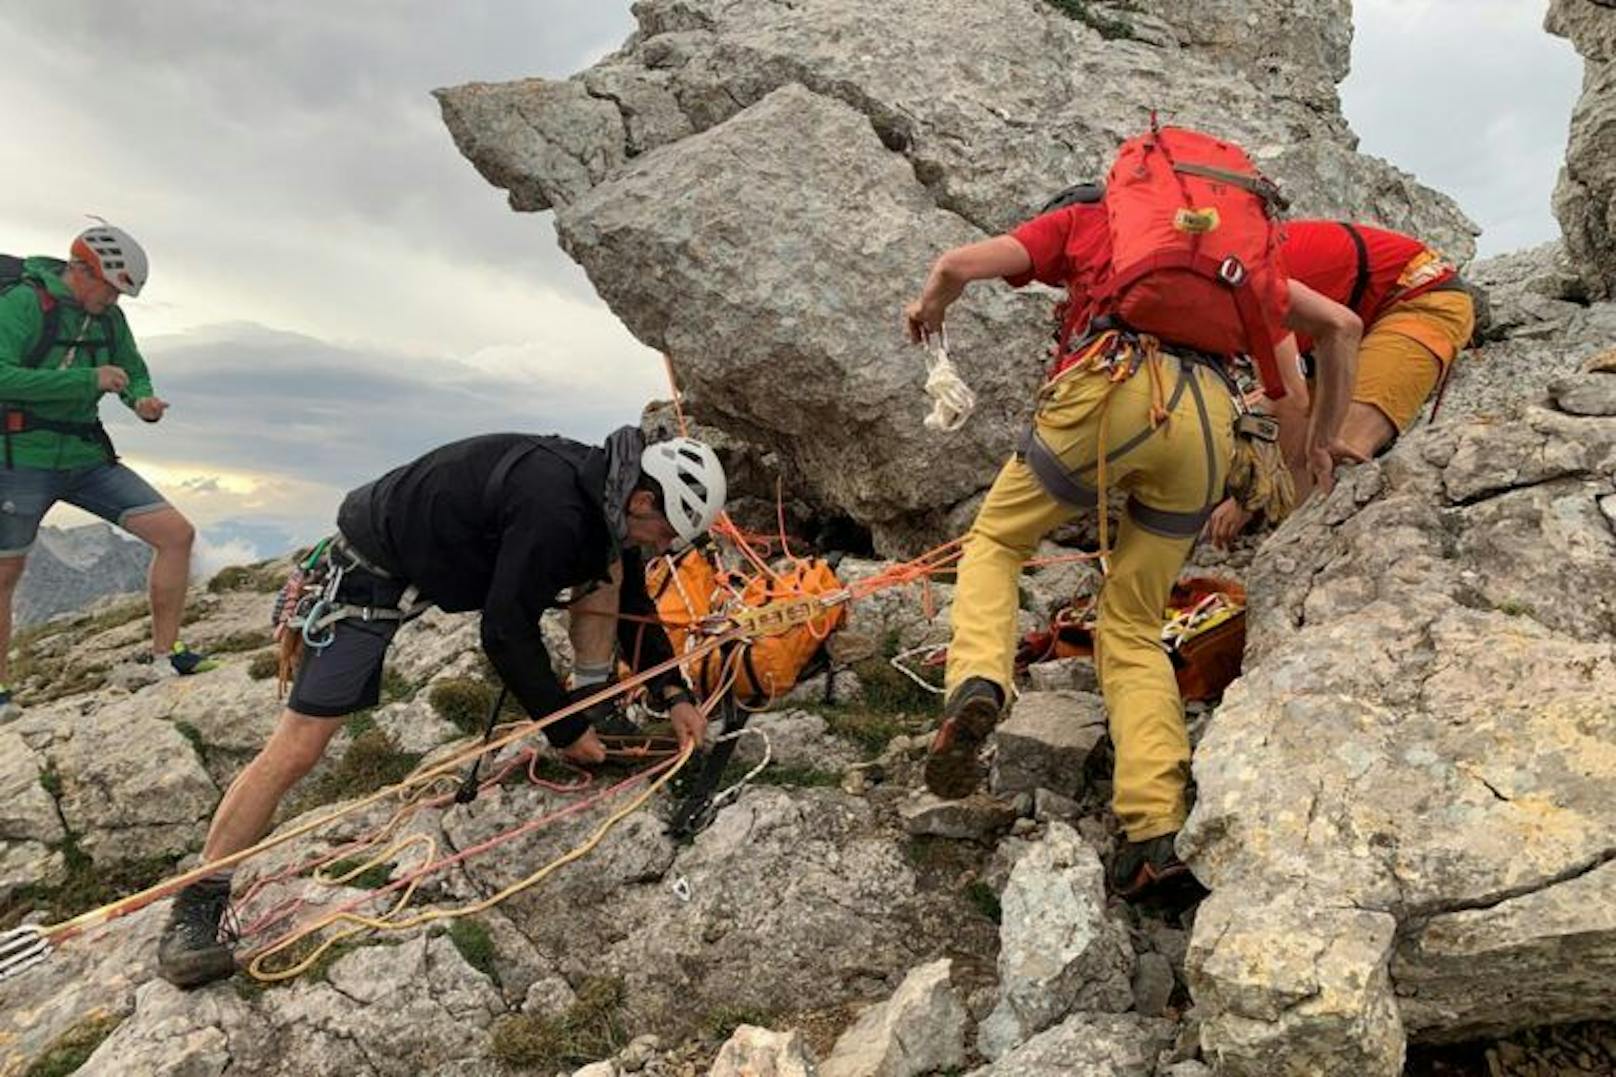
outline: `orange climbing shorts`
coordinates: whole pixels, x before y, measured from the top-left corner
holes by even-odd
[[[1361,343],[1352,400],[1371,405],[1383,413],[1401,433],[1408,429],[1452,362],[1470,338],[1475,318],[1471,296],[1460,290],[1431,291],[1386,308],[1368,328]]]

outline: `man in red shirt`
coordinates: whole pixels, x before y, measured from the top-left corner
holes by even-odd
[[[1367,460],[1385,449],[1414,422],[1428,397],[1445,379],[1458,352],[1467,344],[1474,326],[1474,306],[1454,267],[1419,240],[1380,228],[1338,221],[1302,220],[1286,223],[1282,252],[1289,276],[1356,313],[1367,328],[1358,355],[1357,373],[1341,439],[1355,458]],[[1316,344],[1304,331],[1282,346],[1280,369],[1286,380],[1287,396],[1268,406],[1281,425],[1281,444],[1291,462],[1299,500],[1310,491],[1310,478],[1299,457],[1309,424],[1309,387],[1296,355],[1312,353]],[[1208,533],[1215,543],[1226,546],[1251,520],[1251,514],[1227,501],[1214,514]]]
[[[1110,239],[1104,206],[1078,203],[1045,213],[1005,235],[952,249],[936,259],[920,296],[904,311],[908,332],[915,342],[941,330],[946,310],[972,281],[1000,277],[1016,288],[1033,281],[1066,288],[1063,339],[1071,340],[1039,394],[1033,429],[997,477],[965,541],[953,606],[944,713],[926,768],[927,786],[940,797],[966,796],[980,781],[978,749],[996,723],[1011,689],[1019,572],[1043,535],[1081,511],[1104,503],[1104,487],[1117,487],[1130,495],[1099,601],[1097,661],[1116,753],[1114,808],[1129,839],[1112,868],[1114,889],[1132,899],[1189,874],[1174,852],[1173,841],[1187,814],[1186,791],[1190,750],[1173,669],[1159,641],[1170,587],[1223,490],[1234,450],[1235,400],[1211,360],[1156,351],[1137,337],[1094,324],[1092,292],[1110,265]],[[1320,359],[1316,422],[1303,449],[1318,483],[1329,485],[1362,325],[1351,312],[1292,281],[1288,327],[1314,337]]]

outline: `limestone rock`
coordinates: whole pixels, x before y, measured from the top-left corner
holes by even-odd
[[[1035,692],[1048,692],[1066,690],[1096,695],[1099,691],[1098,676],[1091,658],[1075,656],[1055,659],[1031,664],[1027,670],[1028,688]]]
[[[1404,1067],[1404,1036],[1387,969],[1395,921],[1389,914],[1345,909],[1308,908],[1291,899],[1242,909],[1220,891],[1200,907],[1187,972],[1202,1020],[1202,1048],[1219,1074],[1239,1077],[1398,1077]]]
[[[1616,70],[1616,8],[1605,0],[1551,0],[1544,27],[1550,32],[1569,39],[1586,63],[1582,94],[1573,112],[1565,165],[1552,200],[1568,250],[1592,297],[1605,300],[1616,293],[1616,169],[1612,153],[1612,132],[1616,127],[1616,92],[1611,89]]]
[[[1575,374],[1561,379],[1550,384],[1549,392],[1557,408],[1570,414],[1588,416],[1616,416],[1616,376],[1604,373]]]
[[[1333,1049],[1347,1064],[1329,1073],[1395,1072],[1403,1035],[1368,994],[1371,984],[1396,979],[1401,1024],[1427,1040],[1558,1023],[1616,1007],[1616,981],[1586,971],[1604,967],[1616,938],[1607,910],[1588,900],[1591,876],[1616,847],[1616,718],[1604,703],[1616,693],[1616,533],[1599,505],[1616,491],[1616,419],[1530,407],[1512,422],[1478,419],[1418,432],[1377,463],[1350,470],[1328,498],[1310,503],[1268,540],[1248,575],[1251,614],[1244,675],[1226,695],[1194,759],[1198,799],[1178,848],[1215,893],[1196,921],[1190,978],[1208,1040],[1254,1073],[1290,1054],[1298,993],[1339,980],[1329,1037],[1346,1037],[1359,1021],[1358,1047]],[[1385,977],[1371,948],[1343,964],[1336,944],[1350,930],[1356,947],[1399,930],[1395,974]],[[1295,967],[1248,966],[1232,990],[1220,953],[1285,953]],[[1299,902],[1294,916],[1269,911],[1280,897]],[[1570,948],[1586,963],[1576,967],[1561,956]],[[1262,910],[1243,921],[1229,911]]]
[[[1124,927],[1107,916],[1103,868],[1096,853],[1065,823],[1051,822],[1042,841],[1035,843],[1017,862],[1002,895],[1001,948],[999,958],[1000,997],[997,1006],[979,1027],[977,1049],[987,1058],[998,1059],[1065,1016],[1076,1011],[1122,1012],[1134,1003],[1130,981],[1135,959]]]
[[[828,702],[836,705],[857,704],[864,699],[864,688],[857,674],[849,669],[837,669],[828,690],[826,682],[833,676],[829,673],[822,673],[801,680],[780,701],[785,704],[809,708],[824,705]]]
[[[396,945],[371,944],[339,958],[329,969],[329,983],[303,983],[265,992],[251,1005],[226,984],[195,993],[182,992],[158,980],[136,992],[134,1011],[78,1072],[99,1077],[130,1073],[223,1073],[225,1065],[247,1072],[271,1074],[363,1072],[402,1077],[437,1071],[466,1072],[466,1064],[475,1065],[486,1049],[483,1028],[503,1007],[490,981],[467,965],[447,938],[419,936]]]
[[[1370,219],[1423,236],[1464,260],[1473,252],[1473,227],[1452,203],[1380,161],[1358,155],[1332,99],[1351,37],[1345,2],[1217,4],[1204,19],[1165,2],[1123,18],[1142,29],[1122,36],[1034,1],[818,0],[804,8],[757,0],[649,0],[634,8],[640,31],[623,48],[574,79],[439,90],[444,119],[462,152],[521,209],[554,208],[561,245],[587,269],[598,291],[644,343],[673,356],[684,388],[704,419],[776,454],[813,500],[871,526],[879,549],[892,552],[956,533],[1024,423],[1047,339],[1047,299],[983,286],[949,313],[953,356],[980,403],[965,430],[941,436],[922,429],[924,363],[895,330],[896,317],[941,249],[1007,229],[1071,181],[1100,174],[1121,138],[1144,127],[1148,100],[1179,122],[1213,128],[1241,141],[1288,190],[1301,213]]]
[[[1031,1039],[992,1064],[972,1071],[967,1077],[1149,1077],[1156,1072],[1156,1056],[1173,1041],[1172,1024],[1164,1020],[1132,1014],[1078,1013]]]
[[[661,820],[644,813],[628,817],[574,870],[559,871],[541,887],[510,899],[502,909],[571,982],[602,974],[622,978],[641,1032],[681,1036],[701,1014],[724,1007],[792,1013],[875,996],[966,929],[991,939],[991,923],[961,927],[953,898],[922,892],[903,852],[903,833],[882,820],[870,802],[832,790],[760,786],[750,787],[687,846],[677,847],[663,835]],[[564,820],[492,857],[468,863],[466,875],[479,892],[491,892],[578,845],[593,832],[599,819]],[[459,823],[454,812],[444,818],[455,845],[538,815],[563,803],[524,790],[478,799],[475,820]]]
[[[1086,771],[1091,756],[1106,736],[1106,720],[1103,702],[1098,696],[1071,691],[1026,692],[1014,703],[1009,718],[999,724],[993,736],[997,749],[991,774],[991,787],[996,795],[1005,796],[1045,788],[1068,797],[1077,797],[1087,788]]]
[[[1029,607],[1032,612],[1046,618],[1078,597],[1096,593],[1102,578],[1095,564],[1085,560],[1068,560],[1075,551],[1045,541],[1036,552],[1036,559],[1045,562],[1022,575],[1021,585],[1029,600]]]
[[[829,734],[825,719],[805,709],[761,713],[751,717],[746,728],[766,736],[772,765],[788,768],[836,771],[859,760],[859,752],[850,744]],[[751,767],[761,760],[764,746],[763,740],[758,735],[743,735],[738,742],[735,755],[737,761]]]
[[[922,793],[902,803],[899,810],[906,829],[911,835],[938,837],[960,840],[986,841],[1007,829],[1016,821],[1017,813],[1013,807],[1004,801],[977,794],[963,799],[946,800],[927,793]]]
[[[1541,246],[1488,259],[1466,270],[1466,278],[1485,291],[1491,319],[1482,346],[1462,353],[1455,365],[1440,409],[1439,424],[1472,417],[1513,414],[1544,399],[1543,386],[1553,378],[1575,375],[1586,359],[1608,349],[1616,334],[1616,302],[1589,302],[1588,292],[1559,241]]]
[[[49,844],[60,842],[66,834],[54,799],[45,787],[44,780],[47,770],[46,758],[33,751],[18,734],[0,730],[0,840],[27,840]]]
[[[0,1073],[23,1072],[46,1052],[50,1045],[82,1021],[97,1016],[119,1019],[135,1009],[137,990],[155,977],[156,942],[169,906],[164,901],[56,949],[48,961],[0,983]]]
[[[571,1077],[621,1077],[622,1071],[614,1060],[606,1060],[587,1065],[573,1072]]]
[[[64,855],[48,844],[24,839],[8,839],[0,843],[0,901],[4,901],[20,888],[34,884],[50,886],[60,884],[65,874],[67,865]]]
[[[883,646],[890,640],[903,650],[931,643],[946,644],[950,634],[947,615],[954,589],[948,584],[928,584],[918,583],[882,590],[850,606],[846,632],[867,641],[870,658],[881,654]],[[890,563],[847,558],[838,567],[838,576],[847,584],[860,582],[891,567]]]
[[[816,1077],[817,1069],[813,1055],[798,1031],[779,1033],[749,1025],[741,1025],[721,1049],[707,1077]]]
[[[1609,1017],[1609,985],[1616,976],[1616,906],[1608,899],[1616,882],[1616,862],[1607,862],[1564,882],[1487,908],[1453,911],[1424,921],[1401,941],[1391,969],[1404,1022],[1411,1036],[1422,1039],[1460,1040],[1507,1033],[1518,1020],[1498,1004],[1501,999],[1536,1013],[1551,1013],[1555,1024]]]
[[[819,1066],[820,1077],[912,1077],[962,1066],[965,1060],[964,1031],[967,1015],[950,982],[951,961],[943,959],[912,970],[890,999],[866,1009],[837,1042],[830,1056]]]
[[[188,852],[200,839],[220,793],[188,742],[169,722],[122,713],[120,707],[109,707],[79,720],[47,753],[61,779],[61,814],[68,827],[83,836],[82,847],[94,860],[109,862]]]
[[[1158,1017],[1167,1016],[1166,1012],[1177,983],[1172,965],[1165,955],[1151,952],[1139,955],[1132,982],[1135,1011],[1147,1016]]]

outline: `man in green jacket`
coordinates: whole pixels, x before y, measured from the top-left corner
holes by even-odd
[[[44,257],[24,259],[14,281],[0,293],[0,434],[4,441],[4,468],[0,470],[0,706],[10,710],[9,659],[12,596],[43,516],[57,500],[73,504],[126,530],[155,548],[150,574],[154,656],[162,673],[191,674],[214,665],[177,641],[195,531],[190,523],[139,475],[119,462],[97,412],[102,394],[115,394],[145,422],[159,422],[168,404],[155,395],[146,367],[117,303],[121,295],[137,296],[147,277],[146,253],[125,232],[103,223],[85,230],[72,243],[68,263]]]

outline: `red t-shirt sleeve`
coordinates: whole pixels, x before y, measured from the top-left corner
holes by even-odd
[[[1047,213],[1023,223],[1009,233],[1029,254],[1032,264],[1028,272],[1003,278],[1010,286],[1020,288],[1034,280],[1050,286],[1059,287],[1066,284],[1070,276],[1067,254],[1068,241],[1075,219],[1076,207],[1068,206]]]

